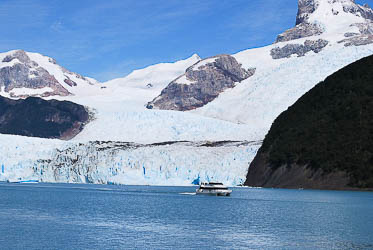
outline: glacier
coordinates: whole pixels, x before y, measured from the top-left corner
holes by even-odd
[[[145,144],[105,141],[94,141],[83,143],[66,142],[53,140],[1,135],[0,138],[2,142],[7,141],[6,145],[1,142],[0,147],[1,152],[0,161],[2,168],[0,175],[0,181],[6,181],[20,178],[24,180],[38,180],[44,182],[82,183],[108,184],[157,185],[188,185],[197,184],[201,181],[223,181],[228,185],[234,186],[243,184],[247,171],[247,166],[258,150],[262,142],[233,142],[229,141],[215,142],[169,142],[150,144]]]

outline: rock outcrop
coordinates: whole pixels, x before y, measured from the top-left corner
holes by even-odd
[[[72,94],[68,89],[70,87],[74,87],[78,85],[75,79],[80,79],[83,83],[92,84],[90,81],[76,73],[73,73],[62,67],[57,65],[55,60],[51,58],[47,62],[49,68],[45,68],[45,62],[42,67],[39,62],[31,59],[28,53],[22,50],[16,50],[18,51],[8,52],[0,62],[0,91],[6,96],[18,98],[24,98],[30,96],[48,97],[49,96],[67,96]],[[60,72],[61,79],[56,79],[55,71]]]
[[[5,92],[9,92],[16,88],[22,88],[39,89],[47,87],[51,90],[44,93],[43,92],[43,96],[58,95],[65,96],[71,94],[62,86],[61,86],[54,76],[50,75],[48,71],[41,67],[35,62],[31,60],[25,52],[20,49],[12,54],[5,57],[2,62],[5,63],[10,63],[10,66],[5,66],[0,69],[0,87],[4,87],[3,88]]]
[[[303,96],[292,106],[275,120],[254,160],[250,165],[245,184],[251,186],[294,188],[341,189],[361,188],[366,189],[373,189],[373,135],[372,131],[373,117],[373,85],[371,81],[373,77],[373,55],[354,63],[331,75]]]
[[[319,5],[318,0],[298,0],[298,11],[296,19],[296,26],[290,29],[279,35],[276,40],[276,43],[281,42],[289,41],[305,37],[311,37],[309,36],[319,35],[323,33],[323,29],[317,24],[313,23],[309,23],[308,20],[310,15],[315,12]]]
[[[296,19],[296,26],[284,32],[277,37],[276,42],[284,42],[306,37],[314,36],[323,34],[328,28],[329,22],[339,23],[338,17],[341,11],[360,18],[360,23],[352,24],[353,25],[366,25],[370,26],[373,20],[373,10],[367,5],[362,6],[356,3],[352,0],[298,0],[298,13]],[[370,37],[368,38],[360,37],[367,35],[365,32],[360,31],[360,33],[352,34],[352,32],[348,32],[348,35],[355,36],[350,39],[346,39],[340,42],[346,42],[346,46],[355,45],[360,45],[370,43],[373,41]],[[317,20],[317,18],[311,18],[317,11],[319,16],[335,16],[335,20]],[[364,40],[364,42],[360,41]]]
[[[36,97],[30,97],[24,100],[13,100],[0,96],[0,133],[26,136],[33,137],[50,138],[67,139],[71,139],[81,131],[89,119],[89,114],[86,109],[82,106],[68,101],[46,100]]]
[[[201,107],[215,99],[220,93],[229,88],[233,88],[238,83],[250,77],[255,73],[255,69],[244,70],[235,58],[229,55],[220,55],[202,60],[187,69],[185,74],[172,81],[161,93],[161,94],[152,101],[147,104],[147,108],[152,109],[152,108],[168,110],[176,110],[183,111],[195,109]]]
[[[276,40],[276,43],[294,40],[305,37],[309,37],[317,35],[321,35],[323,32],[321,28],[316,24],[301,23],[295,27],[290,29],[279,35],[278,36]]]
[[[313,13],[317,8],[319,6],[319,2],[316,0],[299,0],[298,3],[298,11],[296,19],[296,25],[297,25],[308,22],[309,15]]]
[[[370,6],[366,4],[362,6],[358,4],[356,4],[354,0],[338,0],[342,2],[342,3],[346,3],[343,6],[343,10],[344,12],[353,14],[357,16],[361,16],[363,18],[370,21],[373,21],[373,11],[370,7]],[[336,14],[338,13],[333,13]]]
[[[359,28],[359,33],[356,33],[348,32],[343,35],[347,38],[340,41],[339,42],[339,43],[343,43],[346,47],[349,46],[358,46],[365,45],[369,44],[373,42],[373,22],[369,22],[365,23],[357,23],[350,26]]]
[[[277,168],[268,167],[268,154],[259,152],[251,164],[245,183],[247,186],[271,188],[284,188],[297,189],[301,188],[308,189],[333,189],[335,190],[352,189],[349,185],[350,179],[347,173],[344,171],[324,172],[321,168],[316,170],[306,165],[299,165],[295,164],[289,165],[285,164]]]
[[[273,59],[289,58],[291,56],[295,54],[299,57],[303,56],[308,52],[312,51],[316,53],[319,53],[323,48],[327,46],[329,42],[325,40],[321,39],[319,39],[315,41],[310,40],[306,40],[303,44],[288,44],[280,48],[281,47],[276,47],[271,50],[271,55]]]

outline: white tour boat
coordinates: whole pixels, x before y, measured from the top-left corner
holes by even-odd
[[[199,187],[200,188],[196,190],[196,193],[197,195],[201,194],[205,195],[224,196],[231,196],[229,195],[233,192],[226,186],[222,184],[224,183],[218,183],[210,182],[208,183],[201,183]]]

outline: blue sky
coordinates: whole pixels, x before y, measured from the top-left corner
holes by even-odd
[[[22,49],[47,55],[56,59],[58,63],[72,71],[103,81],[125,76],[133,70],[161,62],[171,62],[188,57],[195,53],[203,57],[226,53],[234,53],[244,49],[267,45],[273,42],[277,34],[294,25],[297,8],[297,0],[138,0],[0,0],[0,27],[2,34],[0,41],[0,51],[4,52],[13,49]],[[373,0],[364,1],[373,7]]]

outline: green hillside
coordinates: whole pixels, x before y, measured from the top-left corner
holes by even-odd
[[[373,55],[353,63],[325,79],[302,97],[292,106],[278,117],[273,124],[263,143],[260,153],[267,155],[266,163],[273,170],[281,166],[288,165],[306,166],[315,170],[322,169],[326,174],[338,170],[346,171],[350,179],[350,186],[362,188],[373,188]]]

